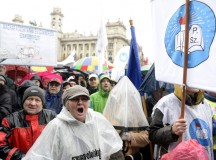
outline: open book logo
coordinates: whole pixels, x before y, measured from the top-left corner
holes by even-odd
[[[202,33],[202,30],[200,26],[193,24],[189,30],[189,39],[188,54],[195,51],[199,50],[204,51],[204,45]],[[184,52],[185,38],[185,27],[186,17],[182,18],[182,16],[179,21],[181,27],[181,31],[175,36],[175,50],[177,50],[183,52]]]
[[[207,5],[201,2],[197,1],[191,1],[190,4],[189,30],[188,63],[188,68],[193,68],[197,66],[209,58],[209,53],[215,34],[215,15],[211,8]],[[185,36],[185,20],[186,22],[185,13],[185,5],[182,5],[174,14],[169,21],[167,26],[164,41],[165,39],[165,46],[168,56],[170,57],[174,64],[183,67],[184,58]]]

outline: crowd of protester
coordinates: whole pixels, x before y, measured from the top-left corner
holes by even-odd
[[[155,99],[154,95],[150,95],[147,99],[147,107],[151,114],[144,115],[148,120],[149,126],[142,130],[135,130],[130,132],[130,140],[125,141],[121,135],[113,125],[113,122],[109,122],[103,114],[108,99],[112,91],[117,92],[122,92],[124,86],[117,90],[113,90],[118,83],[105,74],[98,75],[94,73],[86,74],[81,73],[63,75],[59,72],[32,73],[23,78],[19,83],[15,84],[15,81],[8,77],[6,67],[0,64],[0,159],[36,159],[83,159],[110,159],[117,160],[126,159],[143,160],[147,154],[148,159],[163,159],[163,156],[170,152],[177,146],[180,137],[184,141],[192,139],[196,139],[201,146],[205,149],[209,160],[214,159],[214,152],[216,149],[216,142],[213,138],[216,134],[216,122],[215,118],[216,94],[188,87],[186,93],[186,101],[185,118],[179,118],[182,98],[181,93],[181,86],[175,85],[175,89],[173,93]],[[125,150],[124,145],[137,148],[131,152]],[[119,101],[123,101],[128,97],[120,96]],[[121,106],[117,99],[116,104]],[[130,94],[135,95],[135,91]],[[150,103],[153,99],[155,103]]]

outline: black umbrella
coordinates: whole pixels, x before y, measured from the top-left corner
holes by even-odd
[[[160,82],[155,79],[155,65],[153,64],[145,76],[142,83],[141,84],[139,88],[139,92],[142,94],[147,93],[148,95],[152,95],[152,92],[158,89],[162,88],[168,91],[168,93],[173,92],[174,88],[175,87],[171,84],[166,83],[164,82]]]

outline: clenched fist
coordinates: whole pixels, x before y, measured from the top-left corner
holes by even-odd
[[[177,119],[173,124],[171,129],[173,134],[180,135],[185,132],[185,131],[187,127],[187,125],[185,119]]]

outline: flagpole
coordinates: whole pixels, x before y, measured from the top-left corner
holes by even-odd
[[[147,111],[146,105],[145,96],[141,96],[142,103],[143,109],[143,111],[146,117],[148,116]],[[153,149],[152,144],[150,141],[149,146],[151,156],[151,160],[153,160]],[[133,27],[133,21],[131,18],[130,21],[129,19],[130,27]],[[135,36],[134,38],[132,34],[132,39],[135,38]],[[130,51],[131,53],[131,48]],[[128,70],[128,65],[127,68]],[[131,43],[133,43],[132,41]]]
[[[185,36],[184,53],[184,58],[183,75],[183,79],[182,96],[181,109],[180,118],[184,118],[185,105],[186,95],[186,89],[187,85],[186,83],[187,79],[187,75],[188,59],[188,50],[189,34],[189,0],[186,0],[186,8],[185,19],[186,17],[185,22]],[[183,141],[182,140],[182,134],[179,138],[179,142]]]
[[[104,57],[106,49],[106,47],[108,43],[106,28],[105,23],[104,25],[103,20],[101,16],[100,24],[98,32],[98,38],[96,48],[96,52],[98,55],[97,54],[98,58],[98,75],[102,73],[103,73],[103,67],[104,59],[105,59]]]

